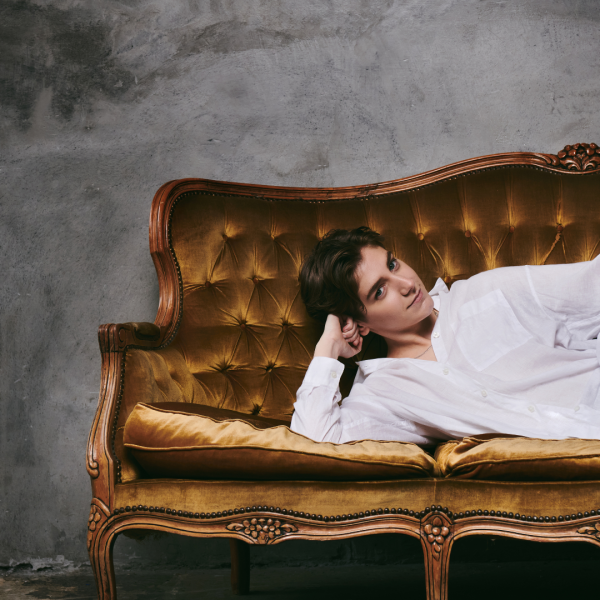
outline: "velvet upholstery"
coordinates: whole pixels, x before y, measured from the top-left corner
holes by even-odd
[[[153,403],[153,408],[159,409],[165,411],[185,412],[186,414],[197,415],[210,418],[215,421],[221,421],[236,420],[249,424],[258,429],[265,429],[282,425],[290,427],[290,420],[285,420],[273,419],[265,417],[233,411],[200,404],[188,403],[183,407],[181,403],[175,402]]]
[[[458,513],[462,511],[483,509],[532,515],[555,516],[574,513],[584,510],[600,509],[600,482],[496,482],[472,480],[437,479],[422,479],[387,481],[320,482],[316,481],[203,481],[166,478],[162,479],[145,479],[115,486],[115,501],[117,507],[144,505],[169,508],[196,513],[209,513],[262,505],[320,515],[340,515],[387,507],[418,511],[431,504],[440,505]]]
[[[459,479],[471,479],[525,481],[557,481],[600,480],[600,441],[572,439],[560,440],[548,440],[524,438],[510,436],[490,439],[471,437],[445,443],[436,450],[435,457],[444,476]]]
[[[167,409],[145,404],[138,404],[127,421],[124,432],[124,443],[146,473],[154,477],[176,477],[194,479],[239,479],[272,480],[307,479],[333,481],[395,479],[434,476],[439,474],[435,461],[414,443],[362,441],[345,444],[318,443],[293,432],[283,424],[266,428],[234,417],[220,419],[187,411],[181,403],[181,410]]]
[[[127,350],[122,401],[116,424],[115,451],[122,467],[121,480],[127,482],[142,476],[123,443],[123,428],[136,403],[177,402],[195,403],[283,420],[291,419],[296,388],[300,385],[322,327],[308,317],[299,296],[297,279],[302,259],[330,228],[368,225],[384,234],[391,250],[414,268],[429,288],[439,276],[450,283],[488,269],[509,265],[562,263],[589,260],[599,252],[600,218],[590,218],[600,195],[599,175],[580,176],[507,166],[468,174],[408,191],[357,199],[313,202],[300,199],[272,201],[255,197],[189,192],[179,197],[171,211],[170,243],[181,274],[183,309],[176,335],[165,348],[154,350]],[[377,336],[370,336],[357,360],[384,355],[385,346]],[[343,393],[349,390],[356,369],[349,360],[341,384]]]

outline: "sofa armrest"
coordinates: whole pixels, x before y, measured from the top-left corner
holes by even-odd
[[[138,403],[173,402],[211,404],[213,400],[191,372],[184,356],[178,348],[168,343],[170,336],[168,330],[150,323],[105,324],[99,328],[99,340],[102,353],[102,376],[100,396],[95,419],[89,437],[87,455],[87,469],[91,478],[95,497],[105,503],[109,511],[112,506],[112,500],[115,484],[136,480],[142,475],[138,465],[123,444],[123,429],[128,417]]]
[[[134,322],[130,323],[108,324],[99,326],[98,336],[102,360],[101,383],[98,405],[88,440],[86,460],[86,468],[91,478],[94,497],[105,505],[108,511],[111,507],[115,484],[120,480],[121,464],[115,453],[115,433],[118,423],[124,388],[126,354],[129,350],[156,351],[170,341],[171,333],[169,327],[158,326],[152,323]]]
[[[144,322],[129,322],[131,323],[111,324],[101,325],[98,330],[98,334],[100,349],[102,353],[109,352],[121,352],[130,346],[146,348],[158,348],[163,344],[165,335],[167,330],[152,323]]]

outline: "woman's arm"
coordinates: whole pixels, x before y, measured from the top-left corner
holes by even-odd
[[[597,337],[600,330],[600,256],[592,261],[579,263],[556,265],[532,266],[527,267],[527,272],[529,284],[536,303],[546,316],[565,327],[568,331],[570,339],[577,341],[589,340]]]
[[[324,441],[336,443],[340,443],[342,436],[341,416],[339,382],[345,366],[336,359],[325,357],[315,357],[309,366],[303,382],[296,395],[295,411],[292,418],[291,429],[295,432],[306,436],[315,441]]]
[[[342,436],[340,400],[339,382],[345,366],[336,359],[340,356],[349,358],[357,354],[362,349],[362,338],[355,323],[349,318],[340,318],[334,315],[329,315],[322,335],[316,347],[313,360],[309,366],[302,385],[297,392],[297,400],[294,406],[295,410],[292,420],[291,429],[316,441],[326,441],[339,443]]]
[[[298,389],[291,429],[316,441],[323,442],[342,443],[366,439],[410,442],[420,444],[431,444],[437,436],[427,428],[419,427],[405,419],[394,416],[379,405],[377,394],[370,390],[366,383],[353,387],[346,402],[340,406],[341,396],[339,389],[339,382],[345,366],[337,360],[338,356],[351,357],[361,350],[362,342],[356,324],[350,319],[344,322],[330,314],[323,335],[316,348],[314,357],[307,371],[302,386]],[[381,418],[376,417],[378,411]]]

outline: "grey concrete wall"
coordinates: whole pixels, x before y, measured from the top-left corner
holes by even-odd
[[[389,180],[478,155],[517,150],[558,152],[566,143],[600,141],[599,0],[305,0],[96,0],[0,1],[0,239],[2,263],[0,351],[0,564],[63,556],[72,561],[86,560],[85,539],[90,492],[84,461],[85,443],[97,402],[100,366],[96,335],[99,323],[154,319],[158,286],[148,251],[147,224],[152,193],[166,180],[191,176],[255,183],[308,186],[338,186]],[[117,559],[131,562],[184,560],[216,564],[228,561],[226,543],[167,539],[118,542]],[[383,545],[364,541],[333,545],[284,545],[262,557],[266,560],[381,558]]]

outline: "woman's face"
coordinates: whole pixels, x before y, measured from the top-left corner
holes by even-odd
[[[361,250],[362,260],[355,272],[358,284],[359,297],[366,309],[365,318],[357,322],[363,326],[363,336],[370,330],[386,338],[393,339],[396,334],[419,329],[419,324],[433,312],[433,301],[417,274],[406,264],[395,258],[392,253],[380,247],[367,246]]]

